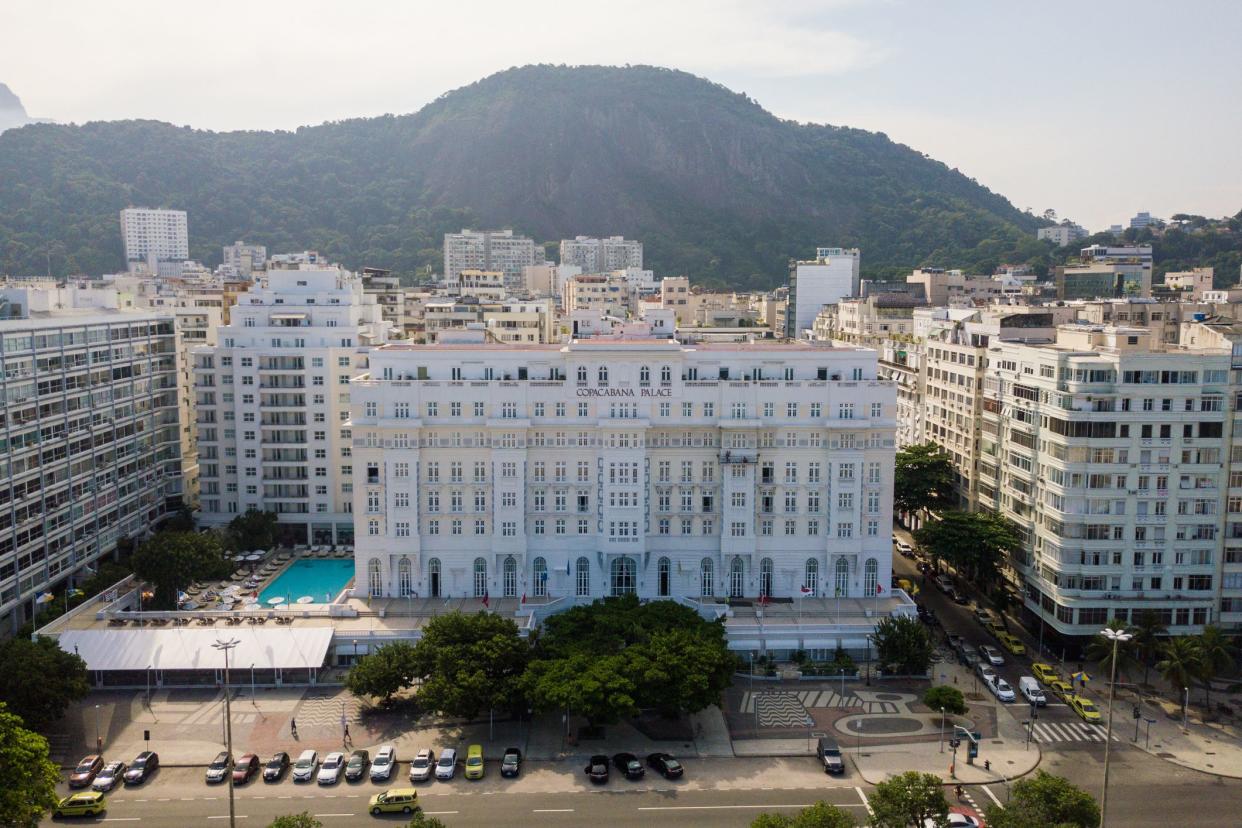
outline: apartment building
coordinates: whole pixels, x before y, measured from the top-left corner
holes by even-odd
[[[353,534],[351,441],[348,424],[351,380],[366,370],[368,349],[386,343],[388,326],[374,297],[364,293],[360,279],[339,267],[307,262],[292,262],[270,270],[233,310],[231,323],[218,328],[218,345],[193,349],[200,467],[201,523],[217,527],[252,508],[278,513],[282,540],[295,543],[348,543]]]
[[[579,267],[581,273],[599,273],[634,268],[641,270],[643,266],[643,246],[641,242],[617,236],[598,238],[583,236],[577,236],[571,240],[567,239],[560,242],[560,264]]]
[[[120,211],[120,227],[127,265],[130,271],[141,270],[151,275],[179,275],[181,263],[189,259],[187,212],[180,210],[154,209],[142,207],[130,207]]]
[[[1050,227],[1039,228],[1036,233],[1037,239],[1051,241],[1060,247],[1064,247],[1086,238],[1089,234],[1087,230],[1081,226],[1069,221],[1065,221],[1060,224]]]
[[[638,292],[622,274],[581,274],[565,281],[562,287],[561,302],[562,311],[567,314],[577,311],[587,311],[622,318],[637,314],[639,301]]]
[[[510,292],[519,293],[524,287],[523,271],[525,267],[537,265],[543,261],[542,248],[536,246],[530,238],[515,235],[511,229],[482,231],[464,229],[459,233],[445,234],[443,254],[444,262],[444,281],[451,290],[456,288],[462,270],[499,271],[504,273],[505,286]]]
[[[132,311],[115,308],[116,291],[83,291],[9,287],[0,292],[11,315],[0,322],[1,399],[0,418],[0,610],[14,631],[34,614],[34,597],[89,575],[100,559],[113,555],[121,538],[138,538],[156,526],[181,497],[175,331],[173,317],[163,312]]]
[[[618,334],[573,339],[565,346],[444,345],[424,347],[393,343],[371,352],[369,373],[352,383],[357,581],[359,592],[376,596],[590,598],[612,595],[706,599],[811,596],[880,597],[890,581],[894,395],[891,385],[877,380],[874,351],[793,343],[688,346],[631,322]]]
[[[1212,291],[1214,287],[1214,268],[1210,267],[1196,268],[1188,271],[1166,272],[1164,279],[1164,287],[1168,290],[1175,291],[1181,294],[1181,298],[1193,301],[1203,301],[1205,293]]]
[[[791,339],[803,337],[805,331],[811,329],[815,318],[824,305],[834,304],[846,297],[857,296],[859,291],[860,252],[857,248],[817,247],[816,259],[790,262],[790,274],[786,320],[786,336]]]
[[[222,248],[222,270],[227,277],[238,279],[252,279],[266,269],[267,253],[266,245],[250,244],[240,240],[231,245]]]

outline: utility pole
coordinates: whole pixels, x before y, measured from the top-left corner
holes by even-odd
[[[229,652],[241,642],[237,638],[229,641],[218,641],[210,646],[216,649],[222,651],[224,656],[225,728],[226,750],[228,757],[226,771],[228,787],[228,815],[230,828],[236,828],[233,774],[233,766],[234,762],[231,737],[231,725]]]

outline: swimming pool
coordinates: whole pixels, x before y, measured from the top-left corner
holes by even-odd
[[[354,576],[354,560],[331,560],[305,559],[295,561],[261,592],[259,602],[265,605],[271,597],[283,597],[288,604],[295,604],[301,596],[311,596],[315,603],[330,603]]]

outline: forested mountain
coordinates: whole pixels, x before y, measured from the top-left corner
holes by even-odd
[[[698,281],[740,287],[771,286],[785,281],[788,257],[809,257],[819,245],[860,246],[869,273],[896,272],[924,264],[983,269],[1003,261],[1047,261],[1049,246],[1032,238],[1039,220],[956,171],[880,134],[844,127],[798,124],[776,118],[747,97],[686,73],[649,67],[528,67],[503,72],[441,97],[415,114],[352,120],[282,132],[211,132],[148,121],[28,126],[0,134],[0,271],[23,275],[52,273],[107,272],[123,267],[117,212],[128,204],[188,209],[192,256],[210,264],[218,263],[221,245],[243,238],[276,250],[317,249],[350,266],[375,265],[406,273],[439,265],[441,233],[467,226],[508,226],[545,242],[577,234],[622,234],[645,241],[647,262],[660,274],[686,273]]]

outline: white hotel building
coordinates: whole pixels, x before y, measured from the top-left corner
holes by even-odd
[[[864,615],[913,610],[908,597],[890,594],[895,395],[893,385],[877,380],[875,351],[794,343],[751,345],[686,345],[632,325],[621,335],[573,340],[565,345],[388,345],[371,352],[369,373],[352,382],[356,594],[378,597],[521,598],[534,602],[569,602],[630,593],[721,605],[765,595],[774,600],[768,617],[795,605],[807,587],[806,610]],[[799,637],[787,647],[834,647],[839,638],[815,642]],[[733,641],[737,649],[766,645]]]

